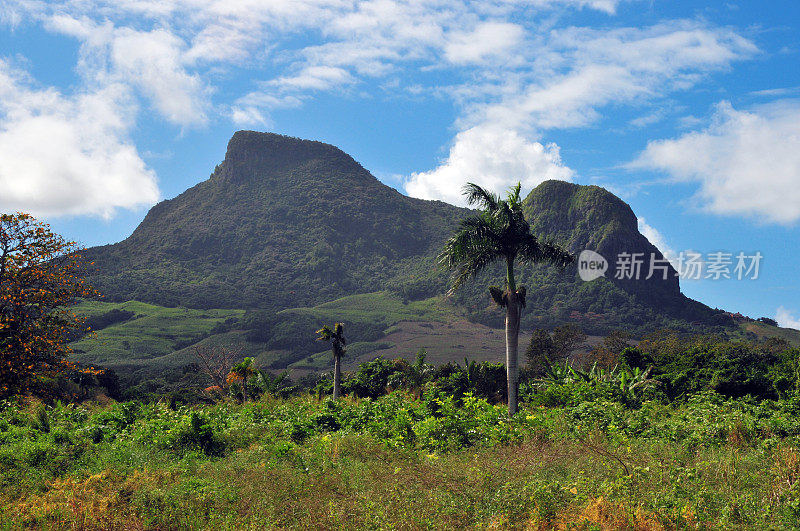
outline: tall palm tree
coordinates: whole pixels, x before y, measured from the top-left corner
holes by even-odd
[[[345,352],[346,340],[343,333],[343,323],[335,323],[333,330],[326,325],[316,332],[320,336],[316,339],[319,341],[327,341],[331,342],[334,360],[334,378],[333,399],[336,400],[340,397],[341,391],[341,358]]]
[[[468,183],[463,190],[470,205],[477,205],[481,210],[479,214],[463,220],[458,230],[446,243],[438,258],[440,264],[455,271],[450,293],[495,261],[503,260],[506,265],[505,290],[493,286],[489,288],[493,301],[506,309],[505,329],[506,333],[506,357],[508,396],[508,411],[511,416],[517,412],[518,402],[518,340],[521,312],[526,303],[526,287],[517,287],[514,272],[514,262],[531,263],[545,262],[565,267],[575,259],[568,251],[550,242],[541,242],[531,233],[529,224],[524,217],[520,196],[521,184],[519,183],[510,190],[505,200],[475,184]]]

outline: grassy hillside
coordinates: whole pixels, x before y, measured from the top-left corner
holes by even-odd
[[[212,330],[228,319],[239,317],[244,314],[244,310],[221,310],[217,309],[201,310],[182,308],[169,308],[133,301],[114,303],[95,301],[85,301],[73,308],[76,314],[89,318],[100,316],[116,309],[134,313],[130,319],[96,330],[96,337],[89,335],[71,344],[77,360],[87,364],[99,364],[110,366],[121,365],[135,361],[157,358],[190,345],[211,334]]]
[[[754,334],[758,339],[773,338],[782,339],[795,346],[800,346],[800,330],[772,326],[759,322],[756,321],[739,324],[746,334]]]
[[[276,313],[225,309],[207,309],[168,308],[132,301],[121,303],[86,301],[74,308],[79,315],[104,323],[103,317],[123,312],[125,319],[102,327],[92,335],[71,343],[75,360],[87,365],[98,365],[115,369],[129,386],[147,381],[151,391],[166,390],[186,385],[197,385],[201,380],[192,346],[200,345],[238,348],[242,355],[254,357],[258,366],[278,370],[288,369],[295,376],[332,369],[332,358],[327,346],[316,341],[314,332],[324,324],[344,322],[349,344],[344,363],[345,370],[354,370],[359,364],[377,357],[413,359],[422,348],[428,352],[429,361],[436,364],[469,360],[501,362],[505,358],[504,330],[468,321],[459,308],[446,299],[438,297],[417,301],[407,301],[390,291],[348,296],[312,307],[286,309]],[[781,338],[800,347],[800,332],[754,322],[742,324],[730,333],[731,337]],[[532,302],[519,340],[523,353],[533,328],[553,326],[552,322],[536,317],[536,301]],[[484,312],[501,320],[503,313],[486,300]],[[653,329],[668,328],[671,321],[649,323]]]
[[[347,363],[351,365],[382,354],[412,358],[419,348],[434,348],[445,344],[456,346],[452,355],[446,348],[436,361],[464,360],[463,344],[480,345],[472,354],[478,359],[495,359],[496,353],[487,353],[480,337],[487,328],[463,322],[455,327],[451,324],[459,319],[458,311],[441,297],[417,301],[404,301],[396,295],[386,291],[349,296],[313,307],[287,309],[276,314],[227,309],[205,309],[169,308],[132,301],[121,303],[85,301],[75,307],[75,313],[90,320],[121,311],[132,314],[129,318],[103,327],[94,333],[70,344],[74,351],[74,359],[86,365],[99,365],[115,369],[132,383],[156,379],[171,388],[184,378],[184,371],[197,372],[196,360],[191,348],[195,344],[240,348],[243,355],[253,356],[259,366],[281,369],[288,368],[302,372],[328,370],[332,362],[327,346],[316,341],[315,331],[325,324],[344,321],[349,341]],[[408,333],[411,323],[419,324],[416,333]],[[174,381],[164,381],[165,376]]]

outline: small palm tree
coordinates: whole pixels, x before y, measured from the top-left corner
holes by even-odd
[[[514,186],[504,200],[475,184],[469,183],[463,189],[470,205],[478,205],[481,209],[479,214],[463,220],[458,230],[446,243],[438,258],[440,264],[455,271],[450,293],[495,261],[502,260],[506,265],[505,289],[490,287],[490,294],[495,302],[506,309],[506,359],[508,394],[508,411],[511,416],[518,411],[518,340],[521,312],[526,304],[526,287],[517,287],[514,272],[515,260],[524,263],[544,262],[564,266],[569,264],[575,259],[568,251],[550,242],[541,242],[531,233],[529,224],[524,217],[520,197],[521,183]]]
[[[326,325],[316,332],[320,336],[316,338],[319,341],[327,341],[331,342],[334,360],[334,378],[333,399],[336,400],[340,397],[341,391],[341,358],[345,352],[346,340],[343,334],[343,323],[335,323],[333,330]]]
[[[242,381],[242,393],[244,402],[248,401],[247,390],[247,380],[256,374],[256,370],[253,366],[253,358],[247,356],[243,361],[233,366],[227,378],[227,383],[232,383],[236,381]]]

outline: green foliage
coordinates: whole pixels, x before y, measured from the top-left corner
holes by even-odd
[[[353,375],[347,379],[343,387],[345,394],[352,394],[357,397],[374,399],[386,394],[389,377],[394,371],[393,363],[380,357],[372,361],[366,363],[360,364],[358,371]]]
[[[189,451],[198,450],[209,456],[221,456],[224,452],[224,443],[215,432],[208,418],[204,414],[193,411],[183,420],[175,432],[168,439],[168,448],[180,454],[184,454]]]
[[[732,400],[712,391],[689,396],[684,402],[670,404],[649,399],[630,405],[603,391],[601,382],[619,382],[606,371],[564,371],[560,381],[551,383],[536,396],[571,396],[548,405],[530,404],[510,419],[502,407],[468,393],[457,398],[434,386],[420,400],[400,391],[373,399],[338,401],[298,398],[171,409],[168,404],[121,403],[100,409],[59,403],[47,408],[50,432],[32,426],[37,409],[9,402],[0,403],[0,525],[46,527],[48,522],[94,526],[222,528],[345,525],[357,528],[452,525],[460,528],[531,525],[556,527],[577,521],[631,528],[649,521],[680,528],[702,523],[719,528],[784,528],[796,522],[798,502],[791,482],[800,469],[800,400]]]
[[[602,398],[616,401],[629,406],[640,404],[645,399],[655,399],[663,395],[660,391],[661,383],[651,378],[652,367],[643,370],[638,367],[630,368],[619,366],[606,370],[595,364],[588,370],[577,369],[567,362],[561,364],[550,364],[542,381],[546,384],[545,392],[541,397],[533,394],[532,399],[535,403],[552,406],[561,405]],[[573,390],[570,385],[576,383],[582,384]],[[556,399],[561,394],[564,399]],[[573,397],[572,392],[578,392]],[[535,390],[535,386],[528,388]]]
[[[454,271],[451,293],[471,278],[476,276],[494,262],[503,262],[507,267],[505,289],[516,292],[518,288],[514,277],[514,262],[525,263],[548,263],[563,267],[573,262],[574,258],[567,252],[547,239],[537,239],[532,233],[522,210],[519,182],[509,193],[507,199],[503,200],[475,184],[469,183],[463,188],[469,204],[477,204],[481,209],[478,215],[463,219],[456,233],[448,239],[438,257],[439,264]],[[493,288],[492,296],[498,304],[505,306],[498,288]],[[521,289],[521,303],[525,307],[525,291]]]
[[[683,337],[673,332],[661,332],[645,338],[636,348],[624,351],[622,358],[630,367],[640,367],[651,362],[654,368],[653,377],[664,384],[664,391],[673,399],[708,390],[712,390],[728,397],[742,397],[748,395],[760,398],[790,397],[798,392],[800,383],[798,361],[800,350],[791,347],[785,341],[771,340],[763,342],[741,341],[729,341],[713,336]]]

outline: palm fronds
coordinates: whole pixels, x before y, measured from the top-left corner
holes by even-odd
[[[347,342],[343,332],[343,323],[335,323],[333,329],[327,325],[325,325],[320,329],[316,331],[318,341],[322,341],[331,342],[333,348],[335,353],[340,355],[344,353],[344,346],[346,346]]]
[[[478,204],[483,210],[477,215],[464,219],[455,233],[446,243],[438,258],[438,263],[443,267],[454,271],[450,293],[495,261],[500,260],[511,262],[518,258],[523,262],[532,263],[545,262],[560,266],[568,265],[574,258],[569,252],[550,241],[540,242],[531,232],[529,224],[525,218],[520,198],[521,186],[519,182],[510,190],[506,199],[501,199],[496,195],[473,183],[469,183],[463,188],[469,204]]]
[[[462,189],[463,194],[466,196],[468,204],[478,206],[482,209],[493,213],[498,207],[501,202],[498,196],[473,183],[467,183]]]

